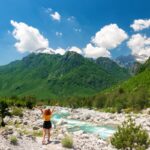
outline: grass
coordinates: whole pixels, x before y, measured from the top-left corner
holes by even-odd
[[[23,117],[23,112],[22,108],[14,107],[12,107],[12,111],[11,114],[15,116]]]
[[[61,142],[63,147],[68,148],[73,148],[73,141],[72,136],[68,135],[66,135],[62,140]]]
[[[20,128],[21,126],[18,122],[14,125],[15,127],[16,128]]]
[[[113,113],[117,112],[116,108],[112,107],[106,107],[108,108],[103,108],[99,110],[103,112]]]
[[[11,125],[9,126],[14,125],[13,121],[11,119],[8,123],[8,125]]]
[[[43,132],[42,131],[42,130],[38,131],[33,131],[32,135],[33,133],[33,136],[38,137],[42,137]]]
[[[23,130],[19,130],[20,133],[24,135],[27,135],[31,133],[31,132],[25,129]]]
[[[14,145],[17,145],[18,144],[18,140],[16,136],[11,136],[10,139],[10,143]]]
[[[42,137],[42,130],[36,131],[30,131],[26,129],[22,130],[18,130],[21,134],[26,135],[31,135],[35,137]]]

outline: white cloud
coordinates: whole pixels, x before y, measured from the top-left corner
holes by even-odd
[[[93,37],[92,42],[94,44],[99,47],[103,47],[107,49],[111,49],[115,48],[119,45],[125,40],[129,37],[128,36],[125,31],[120,28],[115,24],[112,24],[104,26],[101,30],[96,33],[95,37]]]
[[[61,15],[57,12],[55,12],[49,15],[51,16],[53,20],[60,21],[61,19]]]
[[[44,11],[49,14],[50,13],[53,11],[52,8],[48,8]]]
[[[40,34],[39,30],[22,22],[19,23],[15,21],[11,20],[11,24],[14,26],[14,30],[13,30],[12,34],[17,41],[15,45],[18,51],[24,53],[24,52],[28,52],[32,53],[32,52],[36,53],[40,53],[55,54],[59,54],[63,55],[65,52],[65,50],[61,48],[53,49],[49,47],[49,41]]]
[[[134,20],[133,24],[129,26],[132,28],[133,28],[134,31],[140,31],[147,28],[150,28],[150,19],[144,19],[146,20],[140,19],[136,20]]]
[[[128,37],[126,33],[115,24],[108,25],[103,27],[101,30],[96,33],[95,37],[93,37],[91,42],[86,45],[86,47],[81,50],[81,49],[75,46],[70,47],[66,49],[60,48],[54,49],[50,47],[49,46],[49,42],[39,31],[39,30],[22,22],[19,23],[15,21],[11,20],[11,23],[14,27],[12,34],[17,41],[15,44],[15,46],[19,52],[28,52],[54,54],[58,54],[65,55],[63,54],[67,51],[73,51],[78,53],[86,57],[94,58],[103,57],[111,57],[111,54],[109,50],[115,48]],[[62,33],[60,32],[56,32],[56,36],[62,36]],[[131,48],[131,43],[130,46]]]
[[[66,51],[62,48],[59,48],[55,50],[55,54],[57,54],[64,55]]]
[[[89,44],[87,44],[86,48],[83,49],[85,57],[87,57],[91,58],[92,56],[92,58],[105,57],[111,57],[111,54],[110,53],[106,48],[93,46],[90,42]]]
[[[77,53],[82,54],[83,53],[82,50],[75,46],[70,47],[72,48],[68,48],[68,51],[73,51]]]
[[[37,50],[38,49],[43,48],[47,48],[49,47],[49,43],[48,39],[44,38],[43,34],[42,36],[41,34],[38,29],[37,29],[22,22],[19,23],[15,21],[11,20],[11,23],[14,28],[13,32],[12,33],[12,34],[17,41],[15,44],[15,48],[16,47],[18,51],[23,52],[33,52]]]
[[[40,53],[53,54],[57,54],[64,55],[66,51],[65,49],[61,48],[54,49],[50,48],[45,48],[47,49],[43,48],[41,48],[37,50],[36,49],[35,53]]]
[[[135,56],[136,60],[142,63],[146,61],[150,56],[150,38],[146,37],[147,36],[143,36],[140,34],[134,34],[136,35],[132,35],[132,36],[128,42],[127,44],[130,49],[132,50],[132,54]]]
[[[71,16],[66,19],[71,22],[75,20],[75,17],[73,16]]]
[[[97,58],[100,57],[111,57],[111,54],[109,50],[113,49],[120,45],[122,42],[128,38],[128,36],[125,32],[125,31],[120,28],[115,24],[110,24],[105,26],[96,33],[94,37],[92,37],[92,39],[91,43],[87,44],[86,48],[84,48],[84,55],[87,57]]]
[[[74,31],[76,32],[80,32],[83,31],[79,28],[74,28]]]
[[[62,32],[56,32],[56,34],[55,32],[56,36],[61,37],[63,35]]]
[[[33,52],[38,53],[42,53],[51,54],[55,54],[55,51],[51,48],[40,48],[35,51]]]

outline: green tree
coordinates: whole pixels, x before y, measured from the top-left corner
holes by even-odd
[[[37,101],[38,100],[34,97],[30,96],[25,96],[25,98],[24,96],[22,100],[26,101],[25,102],[26,107],[30,109],[32,109],[35,105]]]
[[[139,150],[145,150],[149,147],[150,143],[150,140],[148,134],[145,130],[142,129],[141,125],[136,125],[134,120],[130,117],[127,121],[123,122],[123,123],[119,128],[118,126],[118,130],[114,135],[111,140],[111,144],[115,146],[117,149],[128,150],[134,150],[132,149]]]
[[[125,92],[123,88],[120,87],[118,90],[119,95],[120,94],[123,94]]]
[[[0,112],[1,122],[1,126],[5,126],[4,120],[5,116],[9,115],[9,111],[8,104],[4,101],[0,101]]]
[[[98,95],[100,96],[96,96],[93,103],[93,106],[97,108],[103,108],[105,104],[106,100],[106,97],[103,95]]]

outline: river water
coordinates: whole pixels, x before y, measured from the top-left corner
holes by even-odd
[[[63,111],[59,113],[55,113],[52,118],[52,122],[58,122],[62,119],[64,120],[66,124],[65,125],[67,128],[69,132],[73,132],[82,130],[83,131],[87,133],[95,134],[99,136],[100,136],[100,138],[104,139],[104,140],[108,138],[113,135],[116,131],[116,128],[113,127],[109,125],[105,126],[97,126],[91,123],[84,121],[77,120],[73,119],[67,119],[67,116],[69,116],[69,113],[67,111]]]

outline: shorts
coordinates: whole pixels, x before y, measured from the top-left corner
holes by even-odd
[[[52,128],[52,124],[51,121],[44,121],[43,126],[43,128],[48,129]]]

